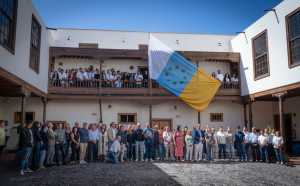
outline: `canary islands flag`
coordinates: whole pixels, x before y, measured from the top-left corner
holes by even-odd
[[[195,64],[191,63],[177,52],[171,49],[156,38],[150,34],[149,49],[148,47],[149,68],[149,72],[150,78],[157,81],[159,85],[171,92],[173,94],[179,97],[190,106],[198,111],[204,110],[208,105],[216,93],[220,85],[219,81],[208,75],[202,69],[198,69]]]

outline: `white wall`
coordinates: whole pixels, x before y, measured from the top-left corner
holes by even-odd
[[[230,127],[235,129],[238,126],[244,126],[243,107],[241,104],[229,101],[213,101],[209,106],[207,109],[202,112],[201,113],[201,124],[204,126],[209,125],[207,126],[214,127],[221,127],[219,126],[226,127]],[[223,116],[224,121],[222,122],[211,122],[210,119],[210,113],[224,113]]]
[[[211,74],[213,72],[217,73],[217,70],[221,70],[221,73],[225,74],[226,73],[230,73],[230,64],[225,62],[199,62],[199,68],[203,68],[207,74]]]
[[[288,63],[288,59],[286,31],[286,25],[285,16],[299,7],[300,7],[300,1],[296,0],[286,0],[275,7],[279,20],[278,24],[275,16],[273,12],[269,12],[246,29],[244,31],[247,37],[248,43],[246,40],[244,34],[240,34],[233,39],[231,43],[234,52],[240,52],[241,56],[241,66],[240,68],[242,84],[242,95],[246,95],[294,83],[300,81],[300,66],[290,69],[289,70]],[[254,81],[254,76],[252,50],[252,43],[251,39],[261,32],[267,28],[268,34],[269,57],[270,71],[270,76],[256,81]]]
[[[122,49],[138,49],[140,44],[148,44],[149,38],[149,33],[145,32],[120,31],[104,30],[73,29],[65,29],[61,28],[63,29],[51,30],[51,33],[53,38],[53,42],[51,42],[51,46],[64,47],[78,47],[78,43],[98,43],[99,48]],[[152,34],[171,48],[175,50],[188,51],[203,51],[222,52],[226,52],[231,51],[230,41],[234,36],[218,35],[192,34],[164,33],[150,33]]]
[[[75,121],[92,123],[99,122],[100,115],[99,112],[99,104],[97,100],[50,100],[47,104],[47,111],[46,120],[51,121],[65,121],[73,125]],[[228,101],[213,101],[205,111],[201,113],[201,122],[204,126],[208,125],[214,127],[224,126],[225,127],[230,126],[234,128],[239,125],[243,125],[242,105]],[[191,127],[198,122],[198,113],[181,101],[162,101],[152,105],[152,118],[172,119],[174,128],[178,125]],[[102,115],[104,123],[109,124],[114,121],[118,122],[118,113],[137,113],[137,122],[140,122],[144,127],[149,121],[149,106],[140,101],[128,100],[102,100]],[[0,120],[8,120],[9,124],[13,124],[13,113],[21,110],[21,98],[0,98],[0,111],[4,109],[3,117],[0,117]],[[43,105],[40,98],[28,98],[26,102],[25,109],[26,112],[35,112],[35,119],[42,122],[43,114]],[[209,115],[212,112],[224,112],[224,122],[210,122]],[[110,109],[108,105],[111,105]]]
[[[49,58],[48,33],[42,20],[32,5],[31,0],[22,0],[18,2],[17,22],[16,31],[15,53],[14,55],[0,45],[0,67],[1,67],[8,71],[44,92],[47,92],[48,83],[47,79]],[[40,66],[39,74],[33,71],[29,66],[30,46],[31,33],[31,29],[32,13],[37,18],[42,27],[41,41]]]
[[[109,124],[114,121],[114,122],[118,122],[118,113],[137,113],[137,120],[141,125],[145,127],[149,122],[149,107],[140,103],[136,101],[120,100],[104,100],[102,103],[102,111],[103,121],[104,123]],[[111,108],[108,108],[108,105],[111,105]]]
[[[17,112],[21,112],[21,98],[4,97],[0,97],[0,120],[7,120],[9,125],[9,129],[14,123],[14,113]],[[27,98],[25,102],[25,112],[35,112],[35,120],[40,121],[42,121],[43,113],[43,105],[40,98],[36,98],[30,97],[31,98]]]
[[[73,125],[75,121],[81,122],[81,123],[85,121],[90,123],[99,122],[99,108],[98,101],[94,100],[75,100],[77,101],[71,100],[50,100],[47,104],[47,111],[46,120],[51,121],[64,121],[68,122],[72,125]]]

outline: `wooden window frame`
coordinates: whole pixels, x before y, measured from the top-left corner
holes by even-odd
[[[136,124],[137,122],[137,113],[118,113],[118,123],[123,124]],[[134,119],[135,118],[134,120],[136,121],[132,122],[121,122],[121,115],[134,115]]]
[[[39,74],[40,62],[41,43],[41,41],[42,27],[37,18],[33,15],[32,14],[31,31],[30,44],[29,67],[38,74]],[[37,25],[39,29],[38,37],[39,39],[37,48],[33,47],[32,42],[32,37],[33,35],[32,28],[34,21]],[[32,58],[34,54],[36,56],[38,60],[37,65],[36,65],[32,62]]]
[[[269,55],[268,38],[268,32],[266,28],[265,30],[264,30],[252,38],[252,50],[253,66],[253,77],[255,81],[259,80],[260,79],[266,78],[266,77],[270,76],[270,66]],[[268,73],[258,76],[256,76],[256,60],[258,57],[255,57],[255,46],[254,44],[255,40],[262,36],[264,34],[266,34],[266,52],[267,50],[266,54],[264,54],[260,56],[259,57],[263,57],[261,56],[265,55],[267,56],[267,60],[268,66],[267,64],[268,69]]]
[[[294,15],[300,12],[300,7],[299,7],[290,13],[285,17],[286,27],[286,34],[287,44],[288,60],[288,66],[290,69],[296,67],[300,65],[300,62],[298,63],[293,64],[292,61],[292,52],[290,44],[291,44],[290,38],[289,23],[289,18]],[[293,40],[300,39],[296,37],[297,38],[293,38]]]
[[[17,111],[18,112],[14,112],[14,123],[22,123],[22,113]],[[27,113],[32,113],[33,115],[33,122],[35,119],[35,112],[31,111],[29,112],[25,112],[25,118]],[[26,117],[25,120],[26,122]]]
[[[223,122],[224,120],[224,113],[210,113],[210,122]],[[215,115],[216,114],[220,114],[221,118],[221,120],[215,120],[213,119],[213,115]]]
[[[0,47],[1,46],[7,50],[12,54],[14,55],[15,54],[15,50],[16,34],[17,18],[18,4],[18,0],[12,0],[14,1],[14,5],[13,10],[14,11],[12,20],[10,20],[10,23],[12,27],[11,33],[10,31],[9,36],[9,42],[8,40],[10,46],[6,45],[5,45],[2,43],[0,43]],[[5,15],[5,13],[2,14]],[[1,8],[0,10],[1,12]]]

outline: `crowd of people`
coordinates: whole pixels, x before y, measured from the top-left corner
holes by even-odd
[[[98,87],[121,88],[148,88],[148,74],[147,70],[143,71],[138,71],[137,73],[123,72],[113,69],[113,68],[105,70],[100,71],[100,70],[91,66],[89,68],[69,69],[65,70],[61,68],[50,72],[50,85],[57,87]],[[223,74],[219,69],[216,74],[214,71],[211,76],[222,82],[222,88],[239,88],[239,80],[237,74],[233,74],[231,75],[228,73]],[[154,84],[154,88],[158,86],[157,84]]]
[[[237,75],[238,74],[233,74],[231,75],[228,73],[223,74],[221,71],[222,70],[217,70],[217,73],[214,72],[210,75],[213,77],[221,82],[222,82],[222,87],[225,88],[239,88],[239,79]]]
[[[144,72],[139,71],[136,73],[126,72],[122,72],[118,70],[113,69],[113,68],[105,70],[100,71],[97,67],[96,70],[92,65],[88,68],[70,69],[65,70],[61,68],[50,72],[50,81],[52,86],[67,87],[99,87],[99,86],[103,87],[124,88],[144,88],[148,87],[148,71],[142,71]]]
[[[21,175],[27,172],[34,170],[42,169],[48,166],[77,163],[84,164],[88,162],[102,161],[114,163],[136,161],[185,161],[192,162],[207,161],[211,162],[217,159],[227,160],[275,162],[282,164],[284,163],[283,152],[283,139],[279,132],[269,129],[265,129],[259,130],[254,127],[250,133],[246,127],[242,130],[239,126],[234,132],[230,127],[225,130],[222,126],[218,129],[194,125],[193,128],[184,127],[183,130],[179,125],[174,131],[168,127],[161,129],[155,126],[152,129],[148,124],[144,129],[139,123],[135,125],[123,125],[112,122],[108,128],[105,124],[93,124],[83,123],[82,126],[77,121],[71,129],[69,124],[59,123],[55,125],[50,122],[43,124],[39,122],[28,122],[23,126],[19,126],[18,131],[20,137],[18,154],[20,157]]]

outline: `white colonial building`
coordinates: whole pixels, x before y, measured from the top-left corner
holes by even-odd
[[[65,122],[72,124],[76,121],[94,123],[102,122],[108,124],[114,121],[126,124],[157,124],[162,127],[168,125],[174,128],[178,125],[191,127],[194,123],[212,127],[229,126],[233,128],[239,126],[273,127],[284,132],[289,145],[300,139],[300,72],[300,0],[285,0],[238,35],[214,35],[179,33],[151,33],[160,40],[171,48],[179,52],[188,59],[209,74],[220,70],[222,74],[238,74],[239,84],[234,86],[222,86],[207,109],[202,112],[198,112],[194,110],[149,79],[147,75],[147,51],[150,32],[140,32],[62,28],[47,28],[29,0],[12,0],[1,6],[0,24],[0,120],[6,120],[8,127],[26,120]],[[112,70],[121,72],[123,85],[119,88],[108,85],[105,79],[99,78],[88,82],[84,81],[77,82],[70,77],[63,81],[57,80],[53,72],[62,71],[73,72],[80,69],[99,70],[100,78],[102,71]],[[130,76],[138,72],[143,72],[144,79],[141,86],[131,83]]]

